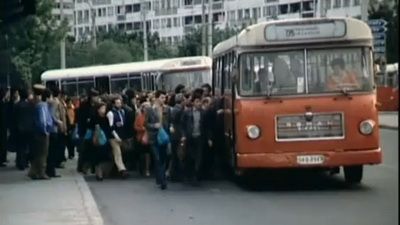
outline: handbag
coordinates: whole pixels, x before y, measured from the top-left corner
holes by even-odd
[[[88,140],[92,139],[93,135],[93,131],[91,129],[87,129],[84,137],[84,140]]]
[[[96,128],[93,136],[93,144],[96,146],[103,146],[107,143],[107,139],[105,134],[101,128]]]
[[[157,137],[157,141],[158,145],[162,146],[166,145],[170,143],[170,141],[169,137],[167,133],[164,129],[165,128],[160,128],[158,131]]]

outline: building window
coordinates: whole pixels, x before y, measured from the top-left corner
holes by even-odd
[[[167,18],[166,23],[167,23],[166,26],[167,28],[171,28],[172,27],[171,18]]]
[[[79,36],[82,36],[83,34],[83,28],[81,27],[82,28],[78,28],[78,32]]]
[[[108,7],[108,16],[113,16],[114,14],[114,8],[112,7]]]
[[[177,17],[173,19],[174,23],[174,27],[180,27],[180,21],[179,17]]]
[[[235,11],[229,11],[228,16],[230,21],[235,21],[236,20],[236,16]]]
[[[88,23],[89,21],[89,10],[85,10],[84,13],[84,23]]]
[[[141,8],[141,5],[139,4],[134,4],[133,7],[133,12],[140,12]]]
[[[350,7],[350,0],[344,0],[343,5],[343,7]]]
[[[324,0],[326,1],[325,4],[326,9],[331,9],[331,0]]]
[[[290,4],[290,13],[296,13],[300,12],[300,3],[294,3]],[[304,8],[304,11],[308,11],[309,9]]]
[[[356,6],[359,6],[360,4],[360,0],[354,0],[354,4],[352,5]]]
[[[184,6],[192,6],[193,4],[193,0],[184,0]]]
[[[195,24],[201,24],[202,23],[202,19],[201,15],[196,15],[195,17],[194,15],[194,20]]]
[[[126,23],[126,30],[132,30],[133,28],[133,24],[131,23]]]
[[[185,26],[193,24],[193,16],[188,16],[184,17],[184,24]]]
[[[78,11],[78,14],[77,23],[80,24],[83,22],[83,12],[82,11]]]
[[[253,8],[253,18],[256,19],[258,18],[258,12],[257,8]]]
[[[140,22],[134,22],[133,25],[133,29],[136,30],[140,30],[142,27],[142,23]]]
[[[238,11],[238,20],[242,20],[243,18],[243,11],[244,10],[240,9]]]
[[[160,20],[158,19],[154,20],[153,21],[153,29],[159,29],[160,27]]]
[[[288,12],[288,4],[281,4],[283,5],[279,5],[279,10],[280,14],[287,14]]]
[[[198,5],[202,4],[202,0],[194,0],[194,5]]]
[[[250,9],[245,9],[244,14],[244,18],[246,19],[250,19]]]
[[[341,0],[334,0],[333,8],[340,8],[341,6]]]

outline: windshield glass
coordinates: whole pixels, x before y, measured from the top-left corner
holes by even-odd
[[[178,84],[182,84],[186,87],[190,89],[199,88],[202,84],[207,83],[211,84],[211,77],[210,70],[200,70],[198,71],[188,71],[180,72],[166,73],[161,75],[158,84],[160,88],[167,91],[171,91],[175,89],[175,88]]]
[[[338,49],[297,50],[295,51],[277,52],[251,53],[243,54],[240,59],[240,94],[243,96],[270,96],[297,95],[311,93],[321,93],[359,91],[367,91],[372,90],[372,79],[371,52],[366,48],[350,48]]]

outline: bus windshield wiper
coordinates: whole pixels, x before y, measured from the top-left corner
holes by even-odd
[[[351,95],[350,92],[348,92],[347,88],[341,88],[340,91],[344,96],[350,96]]]

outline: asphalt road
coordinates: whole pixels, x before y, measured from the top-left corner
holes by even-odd
[[[106,180],[97,183],[92,176],[86,178],[97,203],[106,225],[189,225],[193,224],[204,225],[270,225],[335,225],[339,224],[348,225],[393,225],[398,224],[398,149],[398,131],[390,130],[381,130],[382,146],[384,150],[384,163],[377,166],[365,166],[364,171],[364,178],[361,186],[350,188],[344,185],[343,172],[333,177],[324,174],[300,172],[282,176],[278,181],[256,178],[260,185],[238,185],[227,180],[205,182],[199,187],[193,187],[182,184],[170,184],[168,190],[162,191],[156,188],[153,179],[147,179],[134,176],[128,180]]]

